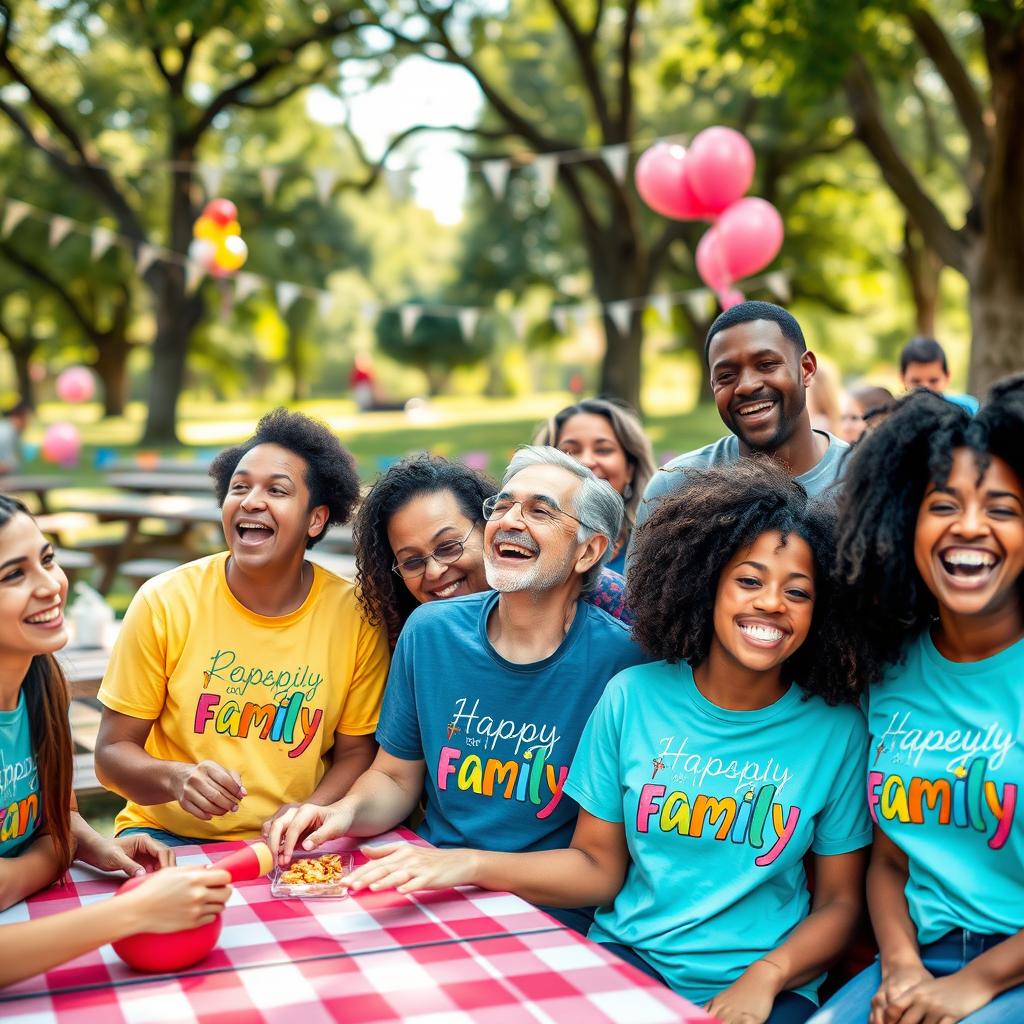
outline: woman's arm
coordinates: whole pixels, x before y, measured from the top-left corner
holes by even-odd
[[[16,856],[0,859],[0,911],[5,909],[50,885],[61,876],[63,867],[48,833],[43,832]]]
[[[709,1002],[706,1009],[726,1024],[734,1020],[766,1021],[777,996],[814,978],[834,962],[850,942],[863,906],[862,891],[867,855],[867,848],[849,853],[830,856],[816,856],[814,862],[814,895],[810,913],[790,934],[782,944],[750,965],[734,983]]]
[[[0,927],[0,987],[51,969],[102,945],[141,931],[171,932],[208,923],[221,911],[229,895],[227,872],[200,868],[174,868],[157,872],[131,892],[73,910]]]
[[[622,887],[629,860],[622,822],[607,822],[581,809],[570,849],[524,853],[503,853],[461,849],[440,850],[407,844],[393,844],[363,848],[371,860],[348,876],[352,889],[367,887],[374,890],[394,888],[401,892],[472,885],[491,890],[512,892],[531,902],[564,907],[610,904]]]

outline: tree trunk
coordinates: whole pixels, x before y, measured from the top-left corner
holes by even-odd
[[[936,315],[939,296],[940,275],[943,264],[937,254],[928,247],[908,217],[905,221],[904,232],[904,244],[899,256],[906,272],[915,310],[915,333],[920,336],[935,337]]]
[[[982,186],[981,209],[981,230],[969,259],[968,278],[971,288],[972,347],[968,390],[983,398],[994,381],[1007,374],[1024,370],[1024,212],[1024,133],[1019,129],[1024,122],[1024,21],[992,17],[982,19],[988,65],[990,70],[993,123],[991,151]]]
[[[630,316],[628,333],[623,334],[612,318],[606,313],[603,317],[606,345],[605,355],[602,360],[599,393],[603,396],[614,397],[629,403],[637,412],[641,413],[641,360],[643,337],[642,310],[633,310]]]
[[[36,404],[34,394],[34,385],[31,378],[30,367],[31,357],[35,346],[9,345],[16,376],[19,398],[28,403],[31,408],[36,409]]]
[[[132,345],[126,338],[113,335],[107,335],[96,340],[98,354],[93,366],[103,385],[104,391],[104,417],[124,416],[127,401],[128,381],[128,372],[127,361]]]
[[[302,351],[302,332],[298,327],[286,320],[287,333],[286,346],[286,359],[292,382],[291,398],[293,402],[304,401],[308,396],[308,386],[305,363]]]

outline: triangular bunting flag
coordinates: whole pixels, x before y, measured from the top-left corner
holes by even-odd
[[[92,229],[91,258],[94,262],[99,260],[115,242],[116,236],[113,231],[103,226],[97,225]]]
[[[412,305],[403,305],[399,310],[401,326],[403,337],[407,339],[411,337],[419,320],[421,313],[421,307]]]
[[[199,164],[196,170],[203,186],[206,198],[211,199],[218,196],[224,175],[224,170],[221,166],[205,164]]]
[[[521,341],[525,338],[527,327],[527,319],[525,311],[520,309],[516,309],[510,312],[509,317],[513,331],[517,339]]]
[[[465,308],[458,311],[457,317],[463,337],[466,342],[470,341],[474,334],[480,317],[480,313],[479,309],[473,308]]]
[[[504,198],[511,166],[510,161],[506,159],[494,159],[480,163],[480,169],[494,197],[499,200]]]
[[[660,294],[650,298],[650,307],[656,311],[662,321],[667,325],[671,324],[673,303],[671,295],[666,294]]]
[[[285,281],[281,281],[276,284],[275,290],[279,312],[284,315],[299,297],[302,290],[300,286],[293,282]]]
[[[630,149],[628,143],[604,146],[601,151],[603,160],[610,170],[618,183],[622,184],[625,180],[628,170],[630,155]]]
[[[185,293],[190,295],[196,291],[206,274],[206,270],[199,263],[192,261],[188,261],[185,265]]]
[[[69,218],[59,215],[51,216],[49,232],[49,244],[50,248],[56,248],[67,236],[74,226],[74,222]]]
[[[27,203],[7,198],[4,216],[0,230],[0,237],[7,237],[30,212],[31,208]]]
[[[261,167],[259,171],[259,179],[264,200],[267,205],[272,204],[279,183],[283,172],[281,168],[273,166]]]
[[[632,312],[632,302],[629,300],[622,300],[610,303],[605,306],[605,311],[615,325],[620,335],[628,335],[630,328],[630,324]]]
[[[136,274],[142,277],[157,258],[159,253],[157,247],[148,243],[140,243],[137,250],[136,261]]]
[[[695,320],[701,322],[709,318],[714,308],[714,294],[708,290],[704,289],[686,294],[685,302]]]
[[[783,271],[774,271],[764,276],[764,281],[766,285],[773,294],[780,302],[785,303],[789,302],[791,298],[791,292],[789,276],[787,272]]]
[[[330,201],[334,186],[337,180],[337,174],[335,170],[331,168],[322,167],[314,170],[312,174],[315,185],[318,198],[321,204],[326,206]]]
[[[550,313],[552,321],[560,335],[567,335],[569,332],[569,321],[567,308],[562,306],[553,306]]]
[[[245,272],[241,272],[236,275],[234,282],[234,297],[236,302],[241,302],[253,294],[259,287],[262,282],[262,278],[255,274]]]
[[[333,309],[334,305],[334,295],[328,290],[322,290],[318,293],[316,302],[318,315],[321,320],[326,319]]]
[[[538,184],[542,191],[548,194],[554,191],[556,185],[558,172],[558,158],[554,155],[545,154],[534,157],[533,166]]]

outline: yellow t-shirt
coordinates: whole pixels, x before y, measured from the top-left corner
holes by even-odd
[[[188,813],[176,802],[142,807],[130,801],[116,819],[115,829],[145,826],[200,839],[245,839],[257,837],[261,826],[284,803],[306,800],[327,769],[336,734],[367,735],[376,729],[390,660],[386,634],[365,622],[353,584],[315,565],[311,590],[301,607],[286,616],[268,617],[251,612],[234,597],[226,582],[226,551],[185,565],[146,582],[130,604],[98,697],[109,709],[154,723],[144,747],[154,758],[192,763],[209,760],[240,773],[246,792],[237,811],[204,821]]]

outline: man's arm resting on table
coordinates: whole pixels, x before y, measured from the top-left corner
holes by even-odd
[[[153,805],[176,801],[188,812],[204,821],[236,809],[245,792],[239,774],[209,761],[193,764],[154,758],[143,748],[153,723],[104,708],[98,735],[95,759],[97,778],[104,786],[140,805]]]

